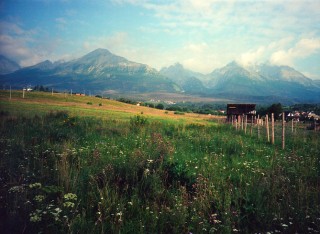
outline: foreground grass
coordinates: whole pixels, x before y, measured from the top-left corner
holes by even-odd
[[[53,112],[43,116],[21,117],[2,112],[1,121],[1,204],[1,229],[6,233],[33,233],[38,232],[63,233],[67,232],[86,233],[170,233],[245,232],[308,232],[319,231],[319,207],[318,162],[319,148],[317,135],[308,135],[308,146],[300,145],[290,146],[284,151],[234,131],[230,126],[168,123],[148,119],[140,115],[133,117],[128,121],[107,120],[85,117],[71,117],[65,112]]]
[[[300,135],[287,142],[287,150],[281,150],[279,144],[273,146],[237,131],[227,125],[217,124],[204,118],[197,120],[196,116],[180,116],[173,118],[162,111],[144,109],[144,115],[139,109],[132,111],[130,106],[123,104],[124,113],[117,110],[117,106],[122,104],[107,100],[102,103],[103,110],[90,99],[61,100],[61,97],[54,100],[47,94],[42,97],[36,94],[36,99],[21,100],[18,96],[9,101],[2,98],[3,103],[0,122],[1,133],[0,138],[0,230],[5,233],[188,233],[225,233],[238,232],[251,233],[256,232],[311,233],[320,231],[319,222],[319,136],[316,132]],[[94,105],[86,105],[89,100]]]

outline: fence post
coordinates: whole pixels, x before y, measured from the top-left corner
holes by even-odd
[[[254,122],[253,114],[251,117],[251,123],[250,134],[252,137],[253,124],[253,120]]]
[[[267,142],[270,142],[269,127],[269,123],[268,114],[266,114],[266,128],[267,138]]]
[[[271,136],[271,143],[274,144],[275,142],[274,134],[275,136],[274,129],[274,113],[272,113],[271,116],[271,131],[272,129]]]
[[[244,128],[244,114],[242,114],[241,119],[241,130],[245,129]]]
[[[11,84],[10,86],[10,101],[12,97],[11,88]]]
[[[244,122],[245,120],[244,124],[244,126],[245,124],[244,129],[246,135],[247,127],[247,115],[245,115],[245,119]]]
[[[260,117],[258,114],[257,120],[258,134],[258,139],[260,139]]]
[[[23,87],[23,98],[25,98],[25,89]]]
[[[285,149],[285,114],[283,111],[282,116],[282,149]]]

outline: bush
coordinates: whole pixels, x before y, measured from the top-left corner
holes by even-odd
[[[158,109],[163,110],[164,109],[164,105],[160,103],[156,105],[155,108]]]
[[[131,127],[135,127],[133,128],[145,126],[148,122],[148,119],[145,117],[141,115],[137,115],[135,116],[130,118],[130,123]]]

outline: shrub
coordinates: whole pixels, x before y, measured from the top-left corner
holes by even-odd
[[[155,108],[158,109],[163,110],[164,109],[164,105],[160,103],[156,105]]]
[[[139,128],[144,126],[148,123],[148,119],[145,117],[141,115],[137,115],[135,116],[130,118],[130,122],[131,128]]]

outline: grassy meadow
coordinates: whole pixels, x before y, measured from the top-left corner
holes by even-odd
[[[2,233],[235,233],[320,233],[319,181],[320,171],[319,159],[320,155],[319,132],[310,131],[300,128],[288,135],[285,151],[281,149],[281,140],[277,138],[275,146],[265,142],[264,136],[257,139],[256,126],[251,134],[236,130],[218,117],[188,113],[182,115],[150,108],[131,105],[105,99],[36,92],[26,93],[24,100],[21,92],[14,91],[10,100],[8,91],[0,91],[0,123],[1,127],[0,144],[0,229]]]

